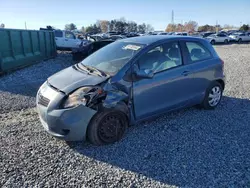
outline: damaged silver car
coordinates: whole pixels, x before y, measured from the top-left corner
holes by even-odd
[[[213,48],[206,40],[198,38],[175,36],[145,36],[120,40],[110,44],[92,54],[81,62],[59,72],[49,78],[40,88],[37,94],[37,107],[40,119],[44,128],[51,134],[56,137],[69,141],[79,141],[88,138],[90,142],[99,145],[104,144],[113,143],[121,139],[125,133],[128,126],[142,120],[170,111],[195,105],[200,105],[206,109],[214,109],[220,102],[224,88],[224,79],[223,68],[224,64]]]

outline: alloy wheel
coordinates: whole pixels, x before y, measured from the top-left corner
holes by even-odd
[[[220,103],[222,92],[219,86],[216,86],[212,88],[209,94],[208,98],[208,102],[210,106],[214,107],[214,106],[218,105],[219,101]]]

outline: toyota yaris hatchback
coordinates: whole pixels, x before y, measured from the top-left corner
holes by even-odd
[[[51,134],[56,137],[70,141],[76,141],[88,139],[93,143],[98,145],[112,143],[117,141],[123,137],[129,124],[133,124],[139,121],[170,111],[190,106],[199,105],[206,109],[214,109],[220,102],[224,87],[223,62],[208,41],[198,38],[175,36],[144,36],[120,40],[108,45],[89,56],[81,62],[63,70],[50,77],[40,88],[37,95],[37,107],[40,119],[44,128]]]

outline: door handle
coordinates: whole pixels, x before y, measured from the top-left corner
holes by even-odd
[[[184,76],[186,76],[190,74],[190,71],[185,71],[181,74]]]

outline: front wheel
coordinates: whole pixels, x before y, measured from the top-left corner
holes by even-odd
[[[238,41],[239,45],[240,44],[242,43],[242,39],[240,38]]]
[[[90,123],[87,131],[87,135],[89,140],[92,144],[99,145],[110,144],[119,141],[124,135],[127,129],[128,125],[128,119],[126,115],[122,112],[115,110],[104,110],[100,112],[99,112],[95,115]]]
[[[203,108],[208,110],[215,109],[219,104],[221,100],[223,91],[221,84],[217,82],[214,82],[214,83],[210,85],[210,86],[207,90],[205,96],[205,97],[201,105]]]
[[[215,40],[212,40],[211,43],[213,46],[215,44]]]
[[[227,39],[223,42],[226,44],[228,44],[228,40]]]

